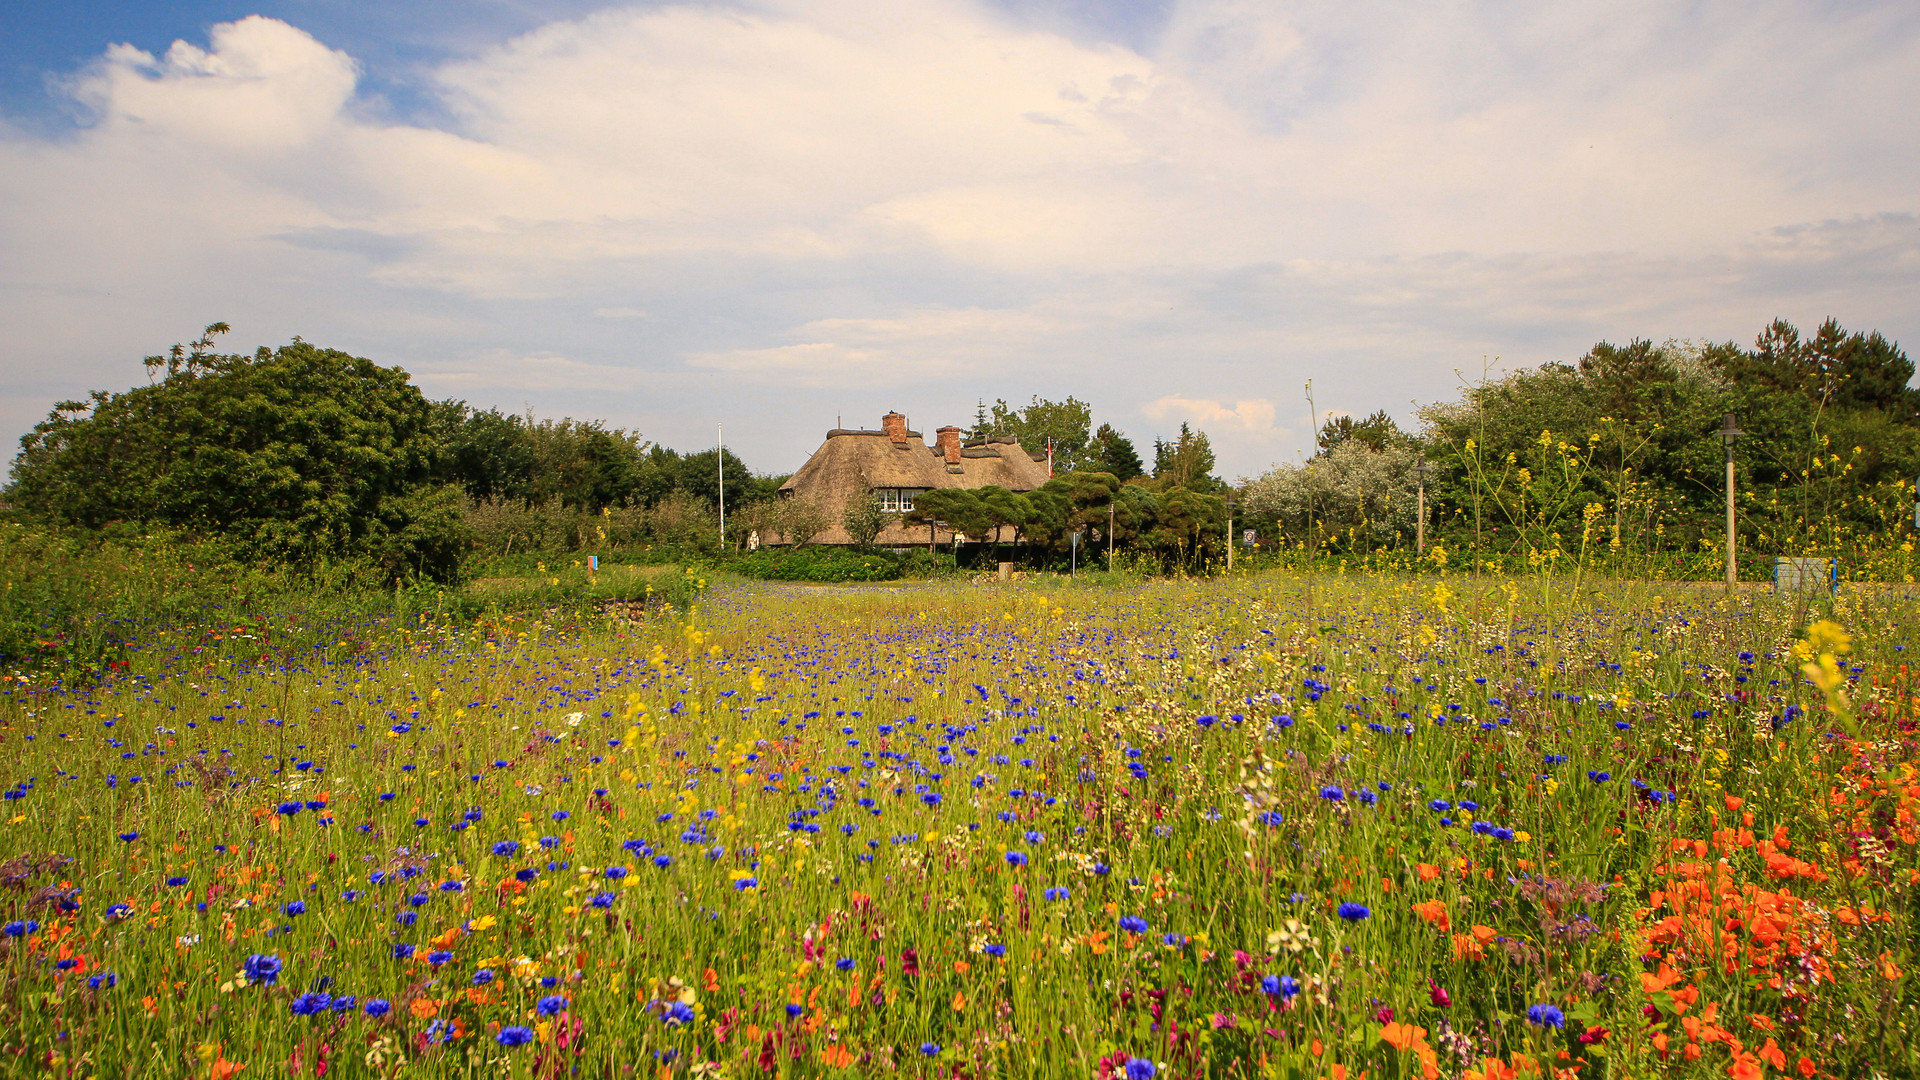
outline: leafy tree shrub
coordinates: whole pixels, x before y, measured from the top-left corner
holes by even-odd
[[[1375,450],[1361,437],[1337,440],[1332,448],[1303,464],[1285,464],[1246,484],[1242,494],[1243,514],[1251,519],[1275,521],[1288,536],[1345,537],[1362,548],[1393,540],[1397,534],[1412,535],[1417,502],[1413,451],[1400,444]]]
[[[452,575],[466,539],[453,503],[426,490],[440,445],[431,430],[431,407],[403,370],[297,341],[274,352],[263,348],[251,356],[214,354],[212,337],[226,328],[217,323],[189,350],[147,359],[149,370],[165,369],[164,379],[121,393],[94,392],[87,402],[63,401],[23,439],[7,493],[16,510],[31,521],[95,530],[118,521],[174,527],[228,541],[242,557],[311,567],[330,560],[374,559],[387,572]]]

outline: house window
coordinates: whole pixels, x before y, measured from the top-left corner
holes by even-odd
[[[928,489],[902,488],[882,488],[878,490],[882,511],[889,513],[902,513],[911,512],[914,508],[914,496]]]

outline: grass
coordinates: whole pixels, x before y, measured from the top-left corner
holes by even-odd
[[[127,665],[97,684],[9,681],[0,708],[6,754],[0,1060],[18,1075],[627,1075],[1192,1076],[1369,1077],[1913,1075],[1914,1049],[1915,691],[1904,662],[1920,604],[1899,586],[1808,601],[1680,584],[1271,574],[1200,582],[959,584],[845,590],[724,582],[691,607],[610,623],[578,605],[454,619],[424,607],[348,621],[302,650],[131,629]]]

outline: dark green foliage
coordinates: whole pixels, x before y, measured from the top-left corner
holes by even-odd
[[[1599,543],[1635,551],[1693,551],[1716,544],[1724,532],[1725,450],[1717,432],[1729,412],[1745,435],[1735,444],[1743,543],[1772,553],[1800,554],[1848,534],[1884,544],[1911,514],[1911,500],[1903,489],[1920,470],[1920,393],[1908,386],[1916,368],[1898,347],[1878,333],[1848,333],[1830,319],[1808,339],[1783,320],[1770,324],[1749,350],[1730,343],[1703,346],[1599,343],[1575,365],[1550,364],[1471,388],[1462,402],[1428,408],[1422,449],[1437,466],[1429,484],[1437,530],[1492,553],[1578,541],[1583,508],[1598,503]]]
[[[1123,482],[1145,474],[1144,465],[1131,440],[1110,425],[1103,423],[1093,436],[1093,461],[1088,467],[1113,475]]]
[[[919,523],[939,522],[957,532],[976,538],[984,536],[992,526],[987,510],[973,489],[949,488],[924,492],[915,497],[915,510],[906,517],[910,522]]]
[[[25,518],[58,526],[97,529],[121,521],[172,527],[223,539],[244,557],[312,567],[330,560],[373,558],[392,573],[453,574],[462,544],[457,518],[426,492],[441,446],[434,432],[434,411],[402,370],[301,342],[248,356],[213,354],[210,349],[214,328],[188,353],[148,359],[149,368],[168,372],[158,383],[120,393],[95,392],[87,402],[63,402],[23,439],[7,495]]]

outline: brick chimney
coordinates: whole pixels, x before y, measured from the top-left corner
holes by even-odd
[[[936,430],[937,445],[943,454],[946,464],[957,465],[961,460],[961,429],[954,426],[946,426]]]
[[[889,412],[882,417],[883,430],[890,441],[897,445],[905,445],[908,440],[906,417],[898,412]]]

